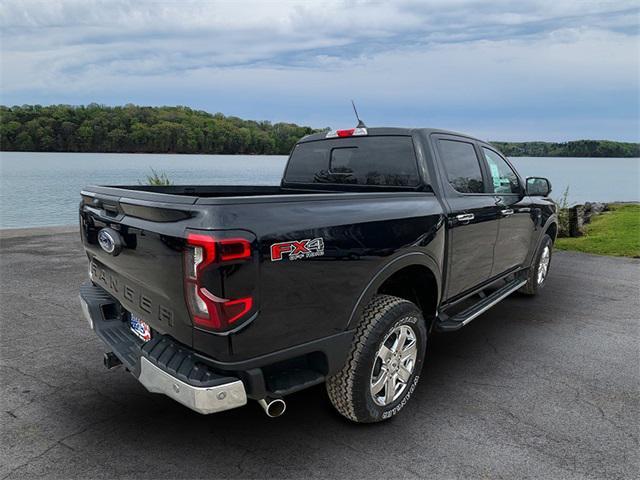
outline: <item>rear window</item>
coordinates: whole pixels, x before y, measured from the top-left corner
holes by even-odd
[[[380,136],[378,137],[356,137],[325,140],[303,143],[296,145],[285,173],[284,183],[299,183],[346,184],[351,185],[415,187],[420,183],[415,152],[411,136]]]

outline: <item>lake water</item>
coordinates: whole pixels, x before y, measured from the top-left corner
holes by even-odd
[[[166,172],[175,184],[244,184],[279,185],[287,156],[120,154],[78,153],[44,153],[0,152],[0,228],[8,228],[76,224],[80,189],[90,184],[115,185],[137,184],[144,181],[151,168]],[[582,203],[586,201],[640,201],[640,159],[594,158],[539,158],[517,157],[511,159],[523,176],[546,176],[553,184],[552,198],[559,199],[568,185],[570,203]]]

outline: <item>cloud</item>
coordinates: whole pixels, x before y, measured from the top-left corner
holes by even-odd
[[[345,101],[355,96],[376,123],[423,125],[435,121],[496,135],[522,124],[520,135],[579,136],[581,131],[599,131],[612,138],[638,138],[638,10],[634,2],[481,1],[406,1],[386,2],[346,1],[309,2],[119,1],[76,1],[46,2],[5,0],[0,7],[0,26],[2,30],[1,86],[3,103],[87,103],[91,101],[114,103],[182,104],[255,118],[310,122],[317,126],[351,121]]]

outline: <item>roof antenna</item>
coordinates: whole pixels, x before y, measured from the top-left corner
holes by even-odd
[[[351,101],[355,115],[358,121],[357,127],[355,128],[367,128],[363,121],[360,119],[354,102],[352,99]]]

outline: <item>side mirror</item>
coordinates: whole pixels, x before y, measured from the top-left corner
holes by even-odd
[[[552,189],[551,183],[548,179],[541,177],[528,177],[526,180],[526,191],[527,195],[532,196],[539,196],[546,197],[551,193]]]

